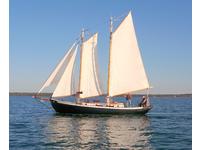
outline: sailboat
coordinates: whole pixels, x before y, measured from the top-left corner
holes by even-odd
[[[114,97],[123,97],[132,95],[139,91],[146,90],[150,88],[149,84],[138,45],[131,12],[129,12],[127,16],[123,19],[114,32],[113,29],[113,18],[110,19],[110,39],[109,56],[108,71],[107,92],[103,93],[99,80],[97,60],[97,53],[98,33],[94,34],[86,40],[84,38],[84,30],[82,30],[80,40],[74,43],[56,67],[44,84],[35,97],[42,99],[40,95],[45,88],[53,84],[57,81],[58,82],[50,98],[48,99],[55,111],[61,113],[84,114],[145,114],[152,108],[150,104],[148,94],[147,95],[145,100],[146,104],[144,105],[136,106],[126,105],[126,103],[114,101]],[[74,72],[76,57],[79,48],[80,46],[80,56],[79,79]],[[70,97],[75,97],[73,102],[61,100],[63,98],[67,98]],[[97,98],[103,95],[105,96],[105,102],[100,102]],[[74,76],[79,82],[76,88],[73,80]],[[87,99],[94,98],[92,102]]]

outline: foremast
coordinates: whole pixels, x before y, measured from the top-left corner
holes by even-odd
[[[76,102],[79,103],[80,101],[80,94],[82,94],[81,87],[81,83],[82,69],[82,53],[83,49],[84,35],[84,31],[85,33],[84,27],[81,32],[80,39],[81,39],[80,48],[80,67],[79,71],[80,69],[79,75],[79,79],[78,92],[76,94]]]
[[[111,56],[112,41],[113,24],[113,18],[111,15],[110,20],[110,39],[109,43],[110,41],[109,50],[109,59],[108,70],[108,74],[107,89],[107,93],[108,95],[106,101],[107,105],[109,105],[110,101],[110,96],[109,98],[110,93],[109,95],[110,87],[110,70]]]

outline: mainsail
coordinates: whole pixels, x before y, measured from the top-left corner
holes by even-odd
[[[77,52],[78,45],[77,45],[75,50],[70,52],[70,53],[68,57],[69,57],[69,62],[66,67],[64,72],[56,88],[53,93],[52,97],[62,97],[74,95],[76,91],[74,90],[72,84],[73,86],[72,78],[74,65]]]
[[[83,41],[81,58],[81,66],[80,81],[80,85],[79,89],[81,93],[79,97],[82,98],[86,98],[91,97],[98,96],[102,94],[102,92],[100,88],[97,72],[96,59],[95,54],[96,56],[97,48],[97,42],[98,34],[96,33],[86,41],[84,43]]]
[[[44,90],[52,85],[57,83],[60,79],[62,75],[65,70],[65,69],[69,62],[70,58],[72,54],[76,48],[77,43],[75,42],[71,47],[63,58],[59,63],[51,74],[42,87],[39,91],[38,94],[44,91]]]
[[[131,11],[126,17],[118,27],[112,34],[110,50],[110,57],[108,81],[108,96],[115,96],[133,92],[149,88],[149,85],[147,77],[145,71],[141,56],[136,37],[136,35],[132,19]]]

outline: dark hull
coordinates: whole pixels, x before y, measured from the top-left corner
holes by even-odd
[[[104,107],[89,106],[85,106],[72,103],[64,102],[57,100],[51,100],[51,104],[53,108],[54,108],[56,112],[63,113],[80,114],[139,114],[141,115],[146,113],[152,108],[150,107],[140,107],[122,108]]]

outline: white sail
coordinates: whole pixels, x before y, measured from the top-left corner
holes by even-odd
[[[109,78],[108,95],[112,97],[113,96],[129,93],[131,93],[135,91],[141,90],[149,88],[149,84],[148,81],[143,64],[141,56],[136,37],[136,35],[132,19],[131,11],[114,32],[113,31],[112,38],[110,52],[110,67]]]
[[[80,98],[86,98],[91,97],[98,96],[102,94],[102,92],[99,85],[99,81],[98,79],[96,63],[95,54],[97,50],[97,39],[98,35],[97,33],[87,40],[88,41],[83,42],[82,49],[81,69],[80,78],[80,85],[79,89],[82,94],[80,94]]]
[[[68,61],[67,62],[70,53],[74,50],[76,43],[76,41],[71,47],[63,58],[59,63],[57,66],[46,81],[42,87],[39,91],[38,93],[41,93],[43,90],[44,89],[49,86],[53,84],[56,80],[57,78],[61,73],[62,70],[63,72],[63,67],[65,67],[67,65]]]
[[[73,88],[72,83],[73,85],[72,80],[73,82],[72,78],[74,65],[77,52],[78,45],[77,45],[75,50],[70,52],[70,54],[68,56],[69,62],[66,67],[64,72],[55,90],[53,93],[52,97],[59,97],[70,96],[74,94],[75,94],[76,91]]]

